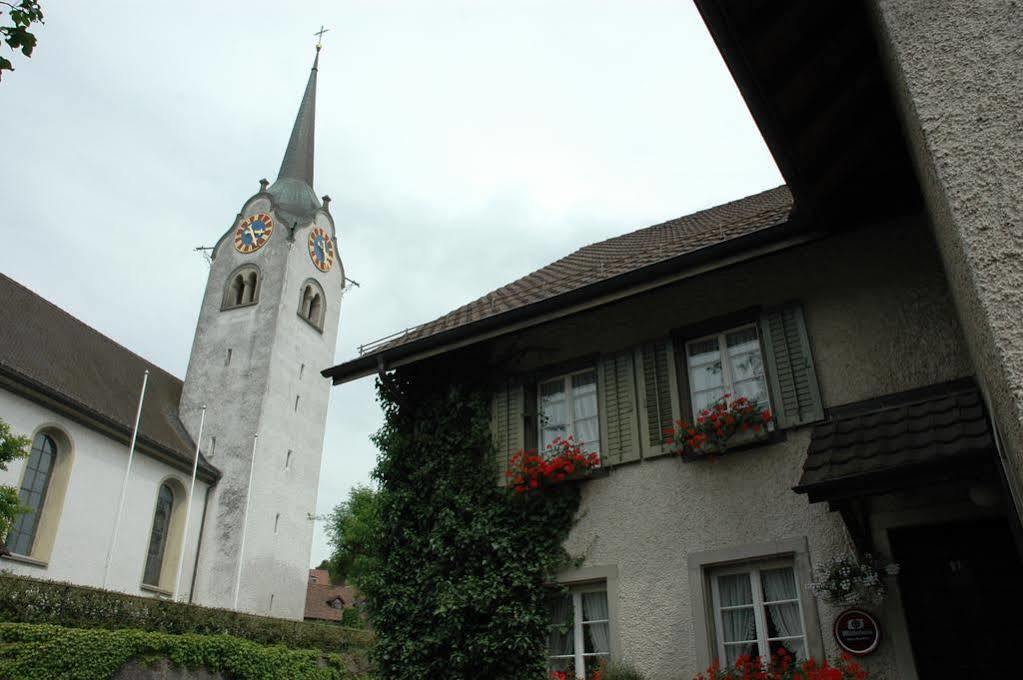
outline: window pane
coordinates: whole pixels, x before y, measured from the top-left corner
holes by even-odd
[[[722,607],[726,607],[739,605],[752,604],[753,600],[750,577],[750,573],[742,573],[718,576],[718,581],[719,591]]]
[[[582,618],[583,622],[594,621],[605,621],[609,619],[609,614],[606,591],[585,592],[581,596],[583,609]]]
[[[168,485],[163,485],[160,489],[155,512],[151,536],[143,578],[143,582],[150,585],[158,586],[162,567],[162,562],[166,546],[173,501],[173,493]]]
[[[548,656],[570,655],[574,653],[574,613],[572,597],[569,593],[559,597],[551,598],[548,602],[552,623],[548,638]]]
[[[592,656],[584,658],[586,678],[591,679],[596,677],[596,672],[603,666],[607,664],[610,659],[610,655],[600,655],[598,656]]]
[[[541,397],[540,407],[545,427],[553,428],[566,425],[568,421],[565,401],[564,380],[558,380],[542,384],[540,389]]]
[[[785,648],[788,654],[800,659],[806,659],[805,640],[801,638],[787,640],[777,641],[769,641],[769,645],[772,656],[776,656],[779,650]]]
[[[791,602],[782,604],[766,605],[767,634],[768,638],[796,636],[803,634],[798,602]]]
[[[690,386],[693,391],[698,391],[717,388],[724,385],[723,376],[722,364],[719,358],[711,362],[697,366],[690,365],[689,371],[690,381]]]
[[[583,624],[584,653],[610,653],[609,626],[609,622],[599,623]]]
[[[701,411],[705,409],[709,409],[711,406],[722,398],[725,392],[724,387],[713,390],[693,393],[693,401],[694,415],[698,417]]]
[[[8,549],[16,554],[29,555],[32,549],[53,467],[56,449],[54,441],[46,434],[40,434],[35,437],[26,466],[23,484],[19,492],[19,501],[31,511],[20,515],[13,524],[6,540]]]
[[[570,657],[566,658],[553,658],[548,660],[548,667],[549,671],[564,672],[567,678],[575,678],[575,668],[574,657]]]
[[[788,567],[778,569],[762,570],[761,575],[765,602],[798,599],[798,593],[793,569]]]
[[[726,666],[733,666],[740,656],[746,656],[750,657],[759,655],[759,645],[756,643],[741,643],[737,644],[725,644],[726,661],[725,659]]]
[[[734,385],[732,390],[733,398],[745,397],[752,402],[756,402],[757,406],[761,408],[766,408],[770,405],[767,390],[766,378],[762,377],[756,379],[739,382]]]
[[[757,636],[755,617],[753,607],[725,610],[721,612],[723,629],[722,634],[724,642],[738,642],[756,640]]]
[[[572,377],[572,390],[574,394],[577,394],[596,391],[597,379],[596,371],[586,371],[588,372],[577,374]]]

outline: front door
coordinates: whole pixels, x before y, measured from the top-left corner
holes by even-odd
[[[894,559],[901,565],[898,580],[919,680],[1009,677],[1023,677],[1019,659],[1019,647],[1023,637],[1023,568],[1007,522],[1001,518],[988,520],[890,530],[890,540]]]

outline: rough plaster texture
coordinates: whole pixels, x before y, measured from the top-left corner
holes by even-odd
[[[22,397],[0,389],[0,415],[17,432],[32,436],[41,429],[55,430],[65,436],[70,450],[58,446],[58,456],[70,456],[71,472],[62,505],[49,495],[43,512],[59,514],[53,549],[45,566],[0,559],[0,567],[22,575],[101,587],[128,454],[127,446]],[[109,588],[134,595],[153,595],[140,588],[149,542],[158,490],[161,484],[171,478],[187,489],[189,482],[188,474],[137,451],[133,463],[118,540],[111,563]],[[190,586],[206,485],[198,480],[192,502],[192,520],[182,553],[185,566],[180,590],[187,595]],[[0,483],[20,487],[26,461],[18,460],[5,472],[0,472]],[[172,580],[164,585],[168,591],[174,586]],[[170,546],[164,560],[173,552]]]
[[[1023,221],[1020,214],[1023,191],[1023,110],[1019,99],[1023,84],[1023,8],[1014,0],[942,3],[925,0],[874,0],[882,52],[886,57],[901,113],[970,353],[1002,437],[1004,463],[1018,503],[1023,500],[1023,324],[1019,323],[1023,301]]]
[[[971,372],[936,249],[923,219],[846,233],[704,276],[631,300],[526,332],[495,347],[494,356],[523,356],[516,368],[526,370],[593,353],[624,348],[650,338],[665,336],[671,330],[750,307],[799,300],[803,307],[825,406],[834,406],[965,376]],[[608,477],[586,482],[579,521],[566,544],[571,554],[585,558],[583,567],[618,567],[619,640],[623,655],[655,680],[689,679],[699,670],[692,629],[703,621],[703,614],[692,610],[687,558],[688,553],[805,536],[812,564],[831,558],[851,545],[839,515],[790,491],[799,479],[809,440],[809,427],[789,430],[785,441],[727,455],[716,462],[685,463],[662,457],[614,468]],[[892,645],[888,640],[864,662],[877,680],[898,678]],[[826,655],[837,654],[828,628],[836,612],[824,604],[817,606]]]
[[[195,437],[202,403],[208,405],[204,448],[209,449],[210,437],[218,439],[212,461],[224,474],[213,494],[200,559],[200,573],[196,586],[199,604],[232,608],[236,573],[242,560],[239,608],[247,612],[302,619],[313,527],[309,514],[314,512],[330,386],[318,373],[331,362],[336,344],[343,277],[339,261],[325,274],[310,262],[306,239],[314,223],[334,234],[334,223],[322,209],[292,233],[280,218],[268,194],[260,193],[247,201],[239,217],[216,246],[186,376],[180,407],[182,420]],[[222,311],[223,292],[232,272],[243,264],[257,264],[262,276],[257,304]],[[242,217],[263,211],[274,217],[275,227],[269,242],[253,254],[242,255],[233,248],[233,231]],[[326,294],[324,327],[322,333],[298,316],[302,283],[311,277],[319,282]],[[255,435],[258,434],[248,518],[246,504]],[[244,554],[240,556],[243,526],[248,523]],[[293,451],[289,468],[285,469],[288,450]]]

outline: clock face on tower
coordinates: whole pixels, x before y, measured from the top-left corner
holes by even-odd
[[[309,255],[314,265],[321,271],[325,272],[329,271],[333,263],[334,255],[334,246],[333,241],[325,230],[319,228],[315,228],[310,232],[308,243]]]
[[[235,247],[240,253],[247,254],[254,252],[263,246],[269,239],[273,231],[273,219],[265,213],[258,213],[244,219],[236,230],[235,235]]]

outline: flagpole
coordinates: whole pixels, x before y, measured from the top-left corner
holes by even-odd
[[[190,485],[188,494],[186,498],[186,511],[183,534],[182,545],[187,545],[191,508],[191,501],[193,496],[200,452],[200,445],[203,432],[206,412],[207,408],[205,404],[202,407],[200,425],[196,442],[196,446]],[[172,600],[176,600],[179,591],[182,574],[185,562],[185,558],[184,549],[182,549],[179,562],[179,567],[172,596]]]
[[[134,426],[129,448],[129,456],[122,484],[117,514],[109,547],[104,570],[103,587],[108,588],[109,571],[117,539],[126,496],[127,486],[135,450],[141,415],[148,380],[149,370],[145,370],[137,408]]]
[[[249,508],[250,502],[258,439],[258,433],[254,435],[249,479],[246,496],[245,514],[243,520],[241,541],[238,558],[238,566],[236,576],[233,609],[237,611],[240,590],[241,572],[243,564],[248,522]]]

